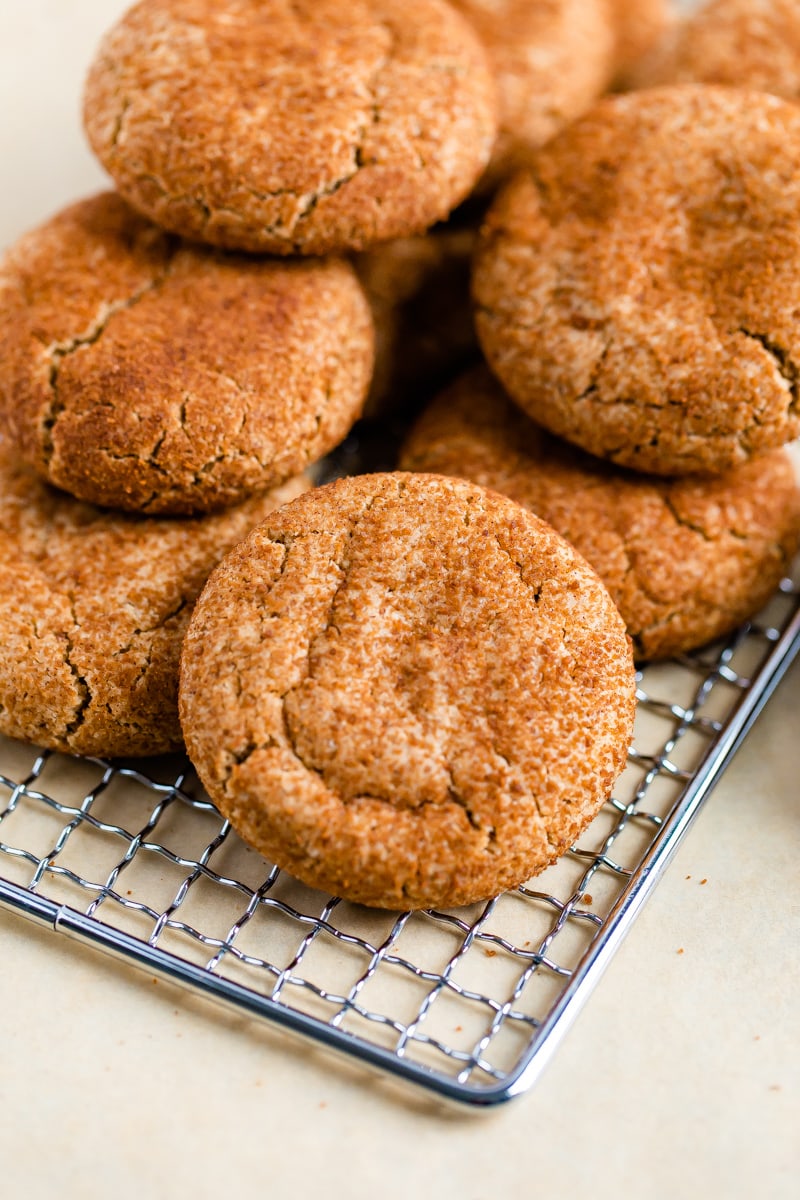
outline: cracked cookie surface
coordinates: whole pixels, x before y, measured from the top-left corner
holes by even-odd
[[[765,604],[787,572],[800,540],[800,489],[787,451],[778,448],[722,475],[674,479],[636,474],[594,458],[548,434],[513,405],[486,369],[479,369],[464,376],[436,399],[412,430],[399,461],[402,469],[461,476],[513,498],[557,529],[594,566],[620,610],[639,660],[661,658],[693,649],[733,629]]]
[[[800,108],[773,97],[734,89],[687,85],[607,98],[550,143],[495,201],[482,228],[473,274],[477,332],[492,368],[516,402],[541,424],[592,453],[637,469],[660,474],[723,471],[800,434],[800,329],[794,315],[800,308]]]
[[[97,155],[127,199],[163,227],[190,237],[235,249],[282,254],[365,248],[374,242],[421,231],[447,215],[469,192],[488,161],[496,130],[494,82],[482,47],[468,24],[441,0],[246,0],[142,0],[103,39],[86,83],[84,112],[87,134]]]
[[[492,157],[481,187],[492,187],[529,159],[530,155],[586,109],[607,88],[615,67],[616,36],[606,0],[451,0],[454,6],[467,18],[481,37],[497,80],[499,130]]]
[[[246,841],[306,883],[360,903],[393,908],[464,904],[520,883],[563,853],[604,802],[625,762],[634,715],[634,680],[630,648],[619,615],[596,575],[554,531],[511,501],[459,479],[392,473],[348,478],[314,490],[275,513],[222,561],[204,589],[187,632],[181,663],[180,711],[188,752],[212,798]]]
[[[373,332],[369,305],[351,267],[338,259],[290,262],[251,259],[189,245],[161,232],[113,193],[105,193],[72,206],[18,241],[0,265],[0,419],[25,460],[53,484],[91,503],[150,513],[192,513],[228,506],[299,473],[343,439],[360,413],[373,369]]]
[[[192,518],[157,519],[100,510],[56,491],[17,463],[9,446],[0,443],[0,731],[9,736],[75,754],[105,757],[151,755],[177,749],[183,744],[177,709],[178,666],[181,642],[196,598],[206,579],[223,554],[278,505],[301,493],[308,485],[302,477],[222,513]]]

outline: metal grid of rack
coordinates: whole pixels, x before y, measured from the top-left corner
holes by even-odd
[[[0,739],[0,903],[263,1019],[283,1024],[456,1100],[485,1107],[527,1090],[576,1013],[743,735],[800,647],[800,563],[763,613],[725,642],[641,672],[633,748],[613,796],[569,853],[526,886],[469,909],[400,913],[367,910],[306,888],[247,848],[204,796],[188,761],[177,757],[128,763],[72,759]]]

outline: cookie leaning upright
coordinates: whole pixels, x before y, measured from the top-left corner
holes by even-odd
[[[303,881],[354,901],[390,908],[464,904],[520,883],[564,852],[604,802],[624,765],[633,722],[634,680],[630,649],[619,614],[594,572],[552,529],[510,500],[460,480],[400,473],[346,478],[313,491],[275,513],[229,554],[207,583],[190,625],[182,654],[180,705],[187,750],[213,800],[246,841]]]
[[[230,248],[279,254],[361,249],[374,242],[421,231],[447,215],[468,194],[488,161],[496,130],[494,83],[480,42],[464,20],[442,0],[318,0],[289,4],[283,0],[140,0],[105,37],[87,79],[84,109],[86,129],[93,149],[127,200],[163,227],[186,236]]]
[[[604,99],[541,151],[529,172],[520,174],[496,200],[483,227],[472,280],[478,333],[491,367],[514,400],[538,422],[591,452],[636,469],[663,474],[724,470],[800,434],[800,328],[794,316],[800,306],[800,108],[773,97],[731,89],[688,85]]]
[[[337,259],[287,262],[227,254],[178,241],[136,213],[116,194],[106,193],[73,205],[18,241],[0,265],[0,420],[25,461],[50,482],[89,502],[149,513],[189,513],[223,507],[278,484],[320,458],[344,438],[361,411],[373,364],[373,332],[369,305],[350,265]]]

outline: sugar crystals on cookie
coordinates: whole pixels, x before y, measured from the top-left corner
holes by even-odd
[[[536,421],[592,453],[636,469],[666,475],[725,470],[800,434],[800,328],[794,316],[800,305],[800,107],[761,93],[687,84],[607,98],[554,139],[496,199],[484,223],[472,280],[478,334],[490,365],[513,399]]]
[[[458,479],[396,473],[346,478],[308,493],[275,513],[228,555],[209,580],[187,631],[181,665],[181,716],[188,752],[212,798],[246,841],[306,883],[364,904],[400,908],[469,903],[525,881],[563,853],[607,799],[627,757],[634,711],[634,676],[630,648],[620,616],[594,571],[552,529],[512,501]]]
[[[313,254],[364,248],[375,242],[422,231],[444,217],[469,193],[489,159],[496,131],[495,88],[483,48],[468,23],[443,0],[318,0],[288,5],[279,0],[139,0],[105,36],[89,74],[85,94],[85,123],[91,145],[124,197],[163,227],[189,237],[234,249],[277,254]]]
[[[148,513],[192,513],[220,508],[276,485],[316,461],[344,438],[361,412],[373,365],[373,328],[368,302],[349,263],[336,259],[282,261],[222,253],[166,235],[114,193],[105,193],[71,206],[25,236],[8,253],[0,271],[0,421],[22,457],[48,481],[89,502]]]

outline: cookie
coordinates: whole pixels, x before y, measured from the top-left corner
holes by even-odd
[[[181,666],[180,708],[187,749],[211,797],[247,842],[306,883],[369,906],[400,908],[465,904],[520,883],[565,851],[608,796],[627,754],[634,710],[634,679],[629,645],[619,616],[597,576],[557,534],[514,502],[459,480],[399,473],[345,478],[312,492],[279,510],[226,557],[202,593],[186,635]]]
[[[465,21],[442,0],[326,0],[287,4],[282,0],[140,0],[104,38],[86,82],[84,121],[92,148],[128,201],[166,229],[222,247],[275,254],[318,254],[365,247],[377,241],[420,232],[444,217],[468,194],[488,161],[496,130],[494,83],[480,42]]]
[[[176,705],[180,646],[195,601],[209,573],[224,554],[275,507],[309,486],[303,479],[293,479],[280,488],[218,514],[192,518],[157,519],[100,510],[54,490],[18,464],[6,444],[0,447],[0,733],[57,750],[100,757],[150,755],[175,750],[183,744]]]
[[[643,57],[653,52],[669,34],[676,21],[676,14],[669,0],[609,0],[612,20],[616,37],[616,48],[615,53],[617,81],[623,85],[627,83],[632,72]]]
[[[609,84],[616,64],[616,31],[610,19],[607,0],[452,0],[453,5],[473,24],[485,47],[498,84],[499,131],[491,161],[481,186],[489,189],[519,166],[570,121],[586,110]]]
[[[494,202],[481,231],[472,281],[478,335],[492,368],[514,400],[538,422],[590,452],[641,471],[667,475],[726,470],[799,435],[800,328],[793,315],[800,307],[800,108],[764,94],[695,84],[605,98],[540,152],[530,170],[515,178]]]
[[[800,98],[800,7],[795,0],[710,0],[702,8],[691,12],[671,32],[670,36],[638,65],[632,80],[635,86],[642,87],[681,82],[704,82],[756,89],[796,101]]]
[[[543,431],[514,406],[486,369],[470,372],[441,394],[418,421],[405,444],[399,464],[406,470],[457,475],[504,494],[533,511],[562,534],[597,571],[622,614],[639,660],[662,658],[688,651],[730,631],[762,607],[787,572],[800,540],[800,489],[786,450],[774,450],[722,475],[674,479],[636,474],[594,458]]]
[[[477,233],[477,222],[440,225],[426,234],[390,241],[354,257],[354,266],[370,303],[375,329],[375,366],[363,415],[370,417],[386,415],[418,405],[418,394],[431,396],[441,384],[478,354],[470,296],[470,269]]]
[[[20,240],[0,266],[0,420],[25,461],[51,483],[88,502],[148,513],[193,513],[234,504],[305,469],[343,439],[361,411],[371,375],[373,334],[369,305],[350,265],[336,259],[287,263],[233,256],[182,243],[160,231],[112,193],[77,203]]]

